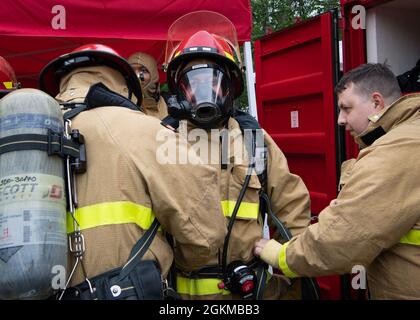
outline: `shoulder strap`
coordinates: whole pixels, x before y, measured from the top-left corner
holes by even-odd
[[[261,150],[261,146],[257,146],[257,137],[258,131],[262,129],[259,124],[254,117],[253,117],[248,113],[236,110],[233,116],[233,118],[237,121],[244,136],[244,143],[250,157],[250,170],[256,170],[258,178],[261,184],[261,192],[266,189],[266,160],[265,143],[262,144],[263,150]],[[258,264],[256,269],[257,283],[253,293],[253,298],[257,300],[262,300],[265,288],[267,277],[267,271],[268,265],[260,261]],[[260,200],[260,211],[263,215],[263,221],[267,211],[264,208],[264,202]],[[246,188],[250,178],[251,172],[249,172],[243,187]],[[258,163],[262,159],[263,163]]]
[[[293,237],[290,232],[281,221],[273,212],[268,194],[267,193],[267,153],[265,143],[264,144],[264,155],[259,157],[263,162],[263,170],[258,174],[258,178],[262,187],[260,194],[260,211],[264,219],[266,214],[269,214],[278,231],[283,238],[288,241]],[[261,129],[256,119],[249,114],[248,113],[237,110],[233,116],[238,123],[243,133],[246,129],[255,131]],[[315,300],[319,300],[319,287],[315,280],[311,278],[302,278],[302,289],[305,293],[307,299]],[[256,152],[258,152],[256,145],[256,135],[252,134],[252,149]],[[258,293],[257,296],[261,297],[262,293]],[[259,269],[259,274],[264,269]]]
[[[247,131],[252,131],[252,139],[251,144],[249,141],[245,141],[248,152],[254,151],[257,163],[254,164],[257,166],[261,166],[263,170],[258,170],[259,173],[257,175],[263,190],[265,190],[267,181],[266,158],[266,149],[265,142],[263,146],[257,146],[256,135],[257,130],[262,130],[257,120],[251,115],[249,113],[238,110],[235,110],[233,117],[238,123],[244,135]],[[260,164],[257,162],[262,159],[264,162]],[[249,139],[249,134],[244,137]],[[251,148],[250,144],[253,146]]]
[[[121,278],[128,274],[135,265],[134,261],[140,260],[144,255],[150,246],[158,230],[160,224],[156,218],[155,218],[151,226],[142,236],[136,243],[133,247],[130,253],[128,260],[122,269],[121,274]]]
[[[95,84],[90,87],[85,99],[84,103],[80,103],[74,104],[74,108],[70,106],[71,110],[67,111],[63,116],[65,120],[71,119],[83,111],[91,109],[100,107],[119,106],[127,108],[136,111],[144,111],[130,100],[123,96],[113,91],[106,87],[103,83],[100,82]]]
[[[238,110],[235,110],[233,117],[239,124],[242,131],[246,129],[253,130],[261,129],[261,128],[258,122],[253,116],[246,112]]]
[[[289,240],[291,236],[290,232],[273,212],[271,208],[271,205],[269,197],[267,193],[267,154],[265,154],[261,157],[259,157],[263,162],[263,170],[258,174],[258,178],[262,187],[260,194],[260,202],[261,212],[264,216],[267,212],[268,213],[281,235],[285,240]],[[257,130],[261,128],[257,120],[248,113],[242,111],[236,110],[234,116],[234,118],[238,123],[242,131],[249,130]],[[256,136],[254,133],[252,136],[253,141],[252,142],[255,152],[256,150]],[[265,142],[264,144],[264,149],[266,149]]]

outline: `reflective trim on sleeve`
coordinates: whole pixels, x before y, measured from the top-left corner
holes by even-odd
[[[290,269],[286,261],[286,250],[289,243],[288,241],[281,246],[279,257],[279,267],[285,276],[289,277],[290,278],[294,278],[298,277],[298,275],[292,271]]]
[[[134,223],[144,230],[149,229],[155,217],[152,209],[129,201],[122,201],[118,202],[110,202],[91,205],[76,209],[75,214],[75,218],[77,221],[81,230],[92,228],[105,225]],[[67,233],[74,232],[73,220],[69,212],[67,215]]]
[[[259,210],[259,203],[243,202],[242,202],[240,206],[236,217],[238,218],[254,220],[258,218]],[[225,200],[221,202],[222,208],[224,216],[227,217],[231,217],[232,214],[237,201]]]
[[[420,230],[414,229],[413,229],[406,234],[406,235],[401,238],[399,242],[403,244],[415,245],[420,246]]]

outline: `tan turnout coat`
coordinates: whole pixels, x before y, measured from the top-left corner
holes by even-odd
[[[354,266],[364,266],[367,271],[368,286],[371,298],[378,299],[420,299],[420,119],[420,95],[414,94],[401,98],[378,114],[370,117],[371,121],[366,131],[356,139],[363,148],[355,162],[351,163],[346,170],[343,187],[337,199],[320,213],[318,223],[310,226],[306,231],[281,248],[279,264],[286,275],[315,276],[350,273]],[[363,140],[365,136],[380,126],[386,132],[367,147]]]

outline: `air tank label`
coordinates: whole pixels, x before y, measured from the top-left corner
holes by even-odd
[[[63,127],[62,120],[57,118],[52,117],[49,115],[42,114],[22,113],[17,113],[19,114],[8,115],[0,118],[0,132],[2,132],[16,129],[29,128],[31,129],[35,128],[50,129],[56,132],[63,132]]]
[[[66,234],[66,208],[64,182],[62,178],[56,176],[43,174],[23,174],[4,177],[0,179],[0,250],[7,248],[31,244],[31,245],[40,244],[67,245]]]

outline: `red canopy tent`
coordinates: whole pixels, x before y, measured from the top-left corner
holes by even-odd
[[[147,52],[155,57],[162,64],[164,57],[167,31],[171,24],[181,16],[192,11],[203,10],[215,11],[224,15],[232,21],[236,27],[239,41],[250,41],[252,22],[250,0],[152,0],[148,1],[122,0],[91,0],[87,1],[77,0],[0,0],[0,55],[10,62],[14,69],[19,80],[24,87],[36,87],[39,73],[43,66],[52,59],[62,54],[66,53],[83,44],[90,43],[101,43],[109,45],[126,57],[137,51]]]

